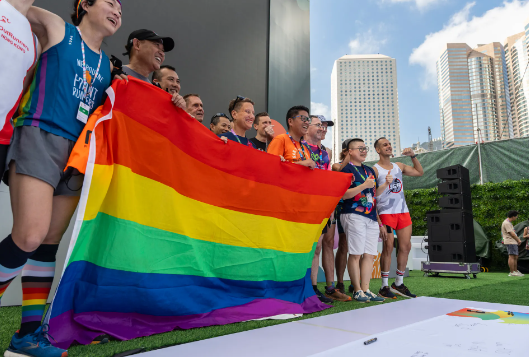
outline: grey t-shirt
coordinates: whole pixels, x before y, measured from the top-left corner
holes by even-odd
[[[146,82],[148,83],[152,83],[149,78],[146,77],[136,72],[130,68],[126,66],[123,66],[122,69],[125,74],[133,77]]]

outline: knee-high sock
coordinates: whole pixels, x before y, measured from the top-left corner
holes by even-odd
[[[41,322],[53,281],[55,273],[55,264],[58,245],[48,245],[42,244],[36,251],[23,268],[22,273],[23,307],[22,305],[22,320],[19,337],[22,337],[37,330],[41,326]]]
[[[26,252],[20,249],[14,242],[10,234],[7,238],[0,242],[0,303],[2,297],[10,284],[20,272],[26,263],[28,259],[34,252]]]

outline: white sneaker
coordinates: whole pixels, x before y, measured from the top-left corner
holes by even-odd
[[[509,277],[513,277],[516,276],[514,272],[513,274],[512,272],[508,274]]]
[[[516,273],[515,271],[516,276],[522,277],[525,276],[525,275],[521,273],[521,272],[517,270]]]

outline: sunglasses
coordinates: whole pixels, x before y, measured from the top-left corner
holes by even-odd
[[[211,119],[212,120],[216,118],[224,117],[229,119],[229,118],[226,114],[222,113],[218,113],[214,115]]]

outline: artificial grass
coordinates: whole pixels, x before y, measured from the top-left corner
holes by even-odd
[[[458,277],[423,277],[421,271],[412,271],[405,282],[411,291],[421,296],[501,303],[519,305],[527,305],[529,293],[529,278],[507,277],[508,273],[485,273],[479,274],[477,279],[468,280]],[[181,330],[137,339],[130,341],[112,341],[104,345],[84,346],[74,346],[69,349],[69,356],[98,357],[110,357],[117,353],[141,347],[151,350],[235,333],[289,322],[293,320],[268,320],[264,321],[252,321],[221,326],[214,326],[189,330]],[[7,348],[12,335],[19,326],[21,307],[2,307],[0,311],[0,352]],[[300,320],[362,308],[370,306],[370,304],[362,304],[354,302],[336,302],[333,308],[320,312],[304,316],[295,320]],[[381,280],[372,280],[371,289],[374,293],[380,289]],[[323,291],[325,284],[319,284],[319,288]],[[398,300],[384,302],[390,303]]]

